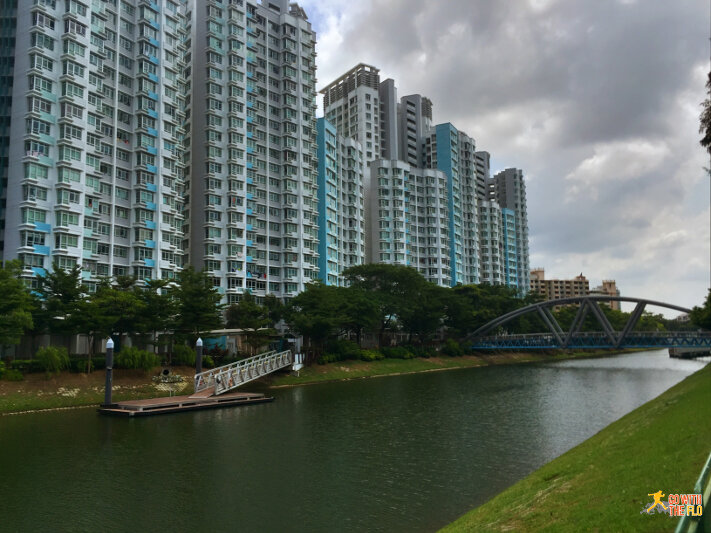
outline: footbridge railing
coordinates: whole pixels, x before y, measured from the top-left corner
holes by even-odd
[[[195,375],[194,380],[195,393],[212,390],[214,395],[223,394],[240,386],[275,371],[293,364],[293,356],[290,350],[280,352],[272,351],[263,353],[256,356],[206,371]]]
[[[671,304],[645,299],[617,296],[592,295],[566,298],[535,303],[515,310],[496,318],[470,334],[467,338],[472,344],[472,349],[502,349],[515,348],[526,349],[549,348],[612,348],[637,347],[707,347],[710,341],[708,333],[682,332],[643,332],[635,331],[635,327],[644,313],[646,306],[655,306],[690,313],[689,309]],[[538,315],[548,331],[531,335],[522,336],[505,334],[494,337],[483,335],[501,328],[510,321],[529,313]],[[621,331],[615,331],[599,304],[609,304],[614,301],[634,303],[635,307]],[[558,322],[552,312],[557,306],[576,305],[577,311],[568,330],[564,330]],[[602,332],[590,334],[581,332],[584,322],[589,314],[601,325]]]
[[[571,349],[650,348],[711,348],[711,334],[707,332],[673,331],[652,331],[648,332],[632,332],[627,334],[621,343],[615,339],[611,340],[605,332],[579,333],[572,335],[564,346],[553,334],[548,333],[526,334],[515,334],[481,337],[474,339],[472,348],[479,350],[507,350],[514,349],[525,350],[566,348]]]

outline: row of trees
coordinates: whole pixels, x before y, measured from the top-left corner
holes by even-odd
[[[161,343],[194,339],[202,333],[221,327],[223,323],[219,295],[213,289],[205,275],[190,268],[184,269],[177,280],[170,284],[165,280],[152,280],[139,283],[132,276],[101,280],[94,293],[89,293],[82,282],[80,266],[67,270],[56,268],[45,276],[38,278],[38,286],[30,291],[19,278],[20,265],[13,261],[0,267],[0,292],[3,296],[0,302],[0,346],[18,344],[23,335],[37,336],[44,334],[64,336],[68,343],[73,335],[82,334],[89,338],[89,357],[96,338],[105,338],[112,334],[118,339],[127,334],[140,343],[156,346]]]
[[[378,264],[359,265],[344,271],[347,287],[336,287],[314,282],[285,305],[274,296],[267,296],[260,306],[250,294],[245,294],[240,302],[224,309],[220,302],[221,296],[204,273],[189,267],[183,270],[175,281],[153,280],[139,283],[131,276],[102,281],[92,294],[83,285],[79,266],[69,271],[58,268],[38,279],[38,287],[30,292],[19,279],[20,265],[9,261],[0,272],[0,345],[17,344],[23,334],[44,334],[63,335],[68,339],[77,334],[86,335],[90,341],[97,338],[131,336],[134,341],[155,347],[159,344],[193,342],[199,336],[224,326],[244,330],[244,340],[255,351],[277,335],[276,327],[280,324],[296,335],[303,335],[312,351],[321,352],[332,340],[346,336],[360,345],[365,333],[376,336],[380,346],[384,345],[388,334],[396,331],[406,335],[408,344],[427,344],[448,339],[460,342],[471,332],[494,318],[536,301],[539,295],[529,294],[521,299],[514,288],[498,285],[472,285],[444,288],[428,282],[414,269],[401,266]],[[525,315],[505,326],[508,333],[525,333],[545,331],[546,327],[537,315]],[[667,329],[669,325],[662,315],[644,314],[636,329],[651,330]],[[615,329],[621,330],[630,314],[602,308]],[[564,329],[572,322],[577,308],[566,306],[554,314]],[[601,328],[590,314],[582,328],[590,332]]]
[[[308,338],[317,351],[327,345],[330,340],[347,335],[359,342],[364,331],[376,334],[382,347],[386,332],[396,330],[407,334],[409,344],[424,344],[451,339],[460,343],[470,333],[497,317],[541,300],[539,295],[530,293],[521,298],[514,288],[501,285],[470,285],[444,288],[428,282],[414,269],[382,264],[370,264],[349,268],[344,274],[349,287],[337,287],[313,284],[292,300],[285,310],[285,319],[294,331]],[[547,327],[537,315],[528,314],[506,324],[505,331],[509,333],[530,333],[547,331]],[[635,330],[667,330],[672,324],[661,315],[644,313]],[[613,327],[619,331],[624,327],[631,314],[601,307]],[[578,307],[568,306],[553,313],[563,328],[569,328]],[[590,313],[582,326],[582,331],[600,331],[601,327]]]

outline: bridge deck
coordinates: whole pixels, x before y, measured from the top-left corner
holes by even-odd
[[[97,410],[103,414],[132,417],[139,416],[144,416],[197,410],[210,409],[269,402],[273,401],[274,397],[267,397],[262,393],[232,392],[223,395],[200,398],[188,395],[137,400],[122,401],[107,407],[101,407]]]

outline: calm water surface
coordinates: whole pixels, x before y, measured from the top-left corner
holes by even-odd
[[[0,531],[242,531],[246,532],[431,531],[443,526],[700,368],[705,363],[670,359],[664,350],[613,357],[535,365],[494,367],[373,379],[277,390],[272,404],[140,419],[101,418],[91,409],[0,417]]]

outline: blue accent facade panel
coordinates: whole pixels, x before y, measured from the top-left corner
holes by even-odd
[[[448,225],[450,236],[450,258],[451,286],[455,286],[457,281],[456,240],[455,235],[454,212],[453,162],[451,157],[452,137],[458,135],[458,131],[449,123],[436,125],[437,153],[437,168],[445,173],[447,177],[448,211]]]
[[[51,232],[51,225],[46,223],[35,222],[34,225],[36,230],[40,232],[49,233]]]
[[[326,131],[335,136],[337,132],[335,127],[323,117],[322,117],[317,119],[317,158],[318,162],[317,191],[318,221],[318,256],[319,277],[324,283],[328,283],[327,225],[326,220],[326,168],[327,164],[326,157]]]

